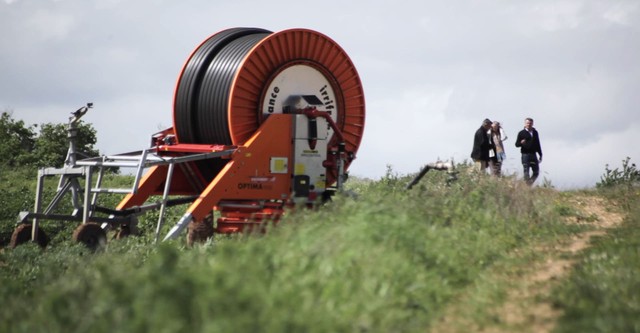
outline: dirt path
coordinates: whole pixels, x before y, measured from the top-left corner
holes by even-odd
[[[550,292],[557,283],[569,274],[574,264],[572,255],[581,251],[588,247],[591,237],[606,234],[608,229],[618,226],[623,220],[623,216],[607,208],[610,204],[603,199],[595,196],[578,195],[570,199],[568,203],[580,212],[579,217],[572,217],[567,223],[588,223],[594,230],[583,232],[560,244],[534,249],[539,253],[545,253],[544,259],[528,267],[522,268],[519,273],[520,278],[514,284],[511,280],[513,287],[508,289],[503,305],[491,311],[496,325],[488,325],[481,327],[467,319],[459,319],[465,305],[455,305],[451,311],[446,311],[456,315],[451,316],[446,315],[429,331],[440,332],[551,332],[561,312],[555,309],[548,300]],[[458,303],[465,303],[464,296]]]

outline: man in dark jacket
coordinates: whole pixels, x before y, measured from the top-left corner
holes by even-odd
[[[486,170],[488,163],[490,159],[490,152],[493,149],[492,144],[490,137],[487,132],[491,127],[492,123],[489,119],[485,119],[482,123],[481,127],[477,130],[474,136],[474,142],[471,157],[475,163],[475,166],[477,170],[482,172]]]
[[[520,147],[522,156],[522,162],[524,174],[524,179],[528,185],[532,186],[539,174],[539,163],[541,163],[543,158],[538,132],[533,126],[534,122],[532,118],[526,118],[523,130],[519,132],[515,142],[515,147]],[[532,172],[531,177],[529,174],[530,168]]]

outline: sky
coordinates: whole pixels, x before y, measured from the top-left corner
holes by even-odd
[[[603,174],[606,166],[619,169],[627,156],[636,164],[640,159],[640,92],[640,2],[636,0],[539,0],[517,1],[498,0],[406,1],[356,0],[352,1],[170,0],[0,0],[0,111],[11,111],[13,118],[29,124],[66,123],[70,112],[92,101],[95,107],[82,119],[96,128],[100,153],[109,155],[148,148],[151,134],[172,126],[172,100],[178,75],[189,55],[202,41],[218,31],[235,27],[260,27],[274,32],[292,28],[309,28],[329,36],[345,50],[358,70],[365,93],[366,119],[364,134],[357,156],[349,170],[352,175],[374,179],[384,176],[388,167],[400,175],[418,172],[426,163],[452,159],[457,163],[469,160],[475,132],[484,118],[501,121],[507,135],[505,172],[521,175],[520,153],[513,142],[526,117],[534,118],[544,153],[539,184],[547,182],[559,189],[593,188]]]

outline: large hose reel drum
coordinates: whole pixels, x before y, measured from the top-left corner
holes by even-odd
[[[178,143],[241,145],[251,137],[270,114],[283,113],[284,109],[291,106],[293,96],[316,96],[319,100],[317,110],[329,112],[343,135],[346,150],[355,153],[360,145],[364,129],[365,113],[364,94],[360,78],[352,62],[342,48],[325,35],[308,29],[290,29],[274,33],[260,28],[232,28],[212,35],[195,49],[184,66],[178,80],[174,100],[174,127]],[[335,134],[330,142],[337,140]]]

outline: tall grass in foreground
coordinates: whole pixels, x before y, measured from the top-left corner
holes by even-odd
[[[31,246],[0,252],[0,296],[4,304],[0,317],[0,332],[282,332],[423,332],[462,288],[473,282],[479,274],[504,258],[511,251],[530,242],[548,240],[575,231],[561,222],[556,191],[545,189],[531,189],[512,179],[477,178],[463,172],[458,182],[448,188],[439,174],[428,175],[411,192],[403,189],[410,179],[389,173],[378,181],[355,180],[350,185],[357,197],[339,196],[321,209],[290,212],[281,224],[264,235],[244,235],[220,239],[194,248],[185,248],[183,240],[155,246],[137,238],[112,242],[104,252],[93,254],[64,242],[43,251]]]

